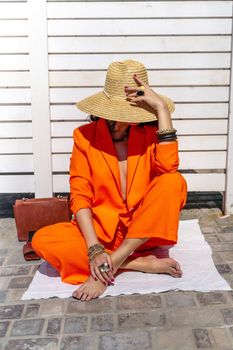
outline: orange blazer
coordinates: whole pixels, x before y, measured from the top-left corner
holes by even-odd
[[[121,215],[126,215],[132,211],[140,202],[148,185],[154,177],[166,173],[173,173],[177,171],[179,165],[178,146],[178,141],[166,144],[158,143],[156,132],[158,127],[152,126],[146,126],[140,127],[136,125],[131,126],[128,142],[126,194],[126,202],[124,202],[121,193],[121,185],[119,168],[117,156],[106,121],[100,118],[99,120],[75,129],[73,133],[74,144],[70,161],[70,207],[76,218],[77,211],[81,208],[89,208],[92,210],[94,226],[96,230],[97,236],[103,238],[107,243],[112,240]]]

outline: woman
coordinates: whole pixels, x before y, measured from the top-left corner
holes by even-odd
[[[176,245],[180,210],[185,206],[187,195],[187,183],[181,174],[177,171],[179,163],[178,150],[178,143],[170,115],[174,110],[174,104],[168,97],[157,94],[149,86],[146,68],[140,62],[129,60],[113,63],[108,67],[104,90],[77,103],[79,109],[92,115],[92,122],[74,130],[74,144],[70,164],[70,206],[75,218],[68,223],[60,223],[48,226],[37,231],[32,242],[33,247],[38,254],[53,265],[60,273],[63,282],[75,284],[83,283],[72,295],[79,300],[90,300],[99,296],[104,292],[108,284],[114,284],[114,276],[119,269],[127,269],[153,273],[165,273],[175,277],[182,277],[182,272],[178,262],[170,258],[168,252],[170,246]]]

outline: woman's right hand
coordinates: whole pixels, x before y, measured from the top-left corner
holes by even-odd
[[[94,257],[90,262],[90,269],[92,277],[96,280],[98,279],[105,284],[113,284],[114,280],[113,270],[111,257],[108,253],[104,252]],[[107,272],[101,272],[100,270],[100,266],[105,263],[106,263],[110,266],[110,270]]]

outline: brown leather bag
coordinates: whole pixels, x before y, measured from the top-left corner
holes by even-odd
[[[67,197],[58,196],[53,198],[39,198],[33,199],[23,198],[20,200],[16,200],[14,206],[13,204],[14,215],[17,231],[19,241],[24,241],[28,240],[28,233],[31,231],[36,231],[43,227],[54,224],[60,222],[69,222],[72,218],[72,214],[69,208],[69,201]]]

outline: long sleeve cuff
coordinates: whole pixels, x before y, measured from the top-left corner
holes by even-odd
[[[164,142],[158,143],[156,144],[155,159],[155,163],[156,171],[158,175],[165,173],[173,173],[177,171],[179,164],[178,146],[178,142],[177,140],[169,143],[162,143]]]

